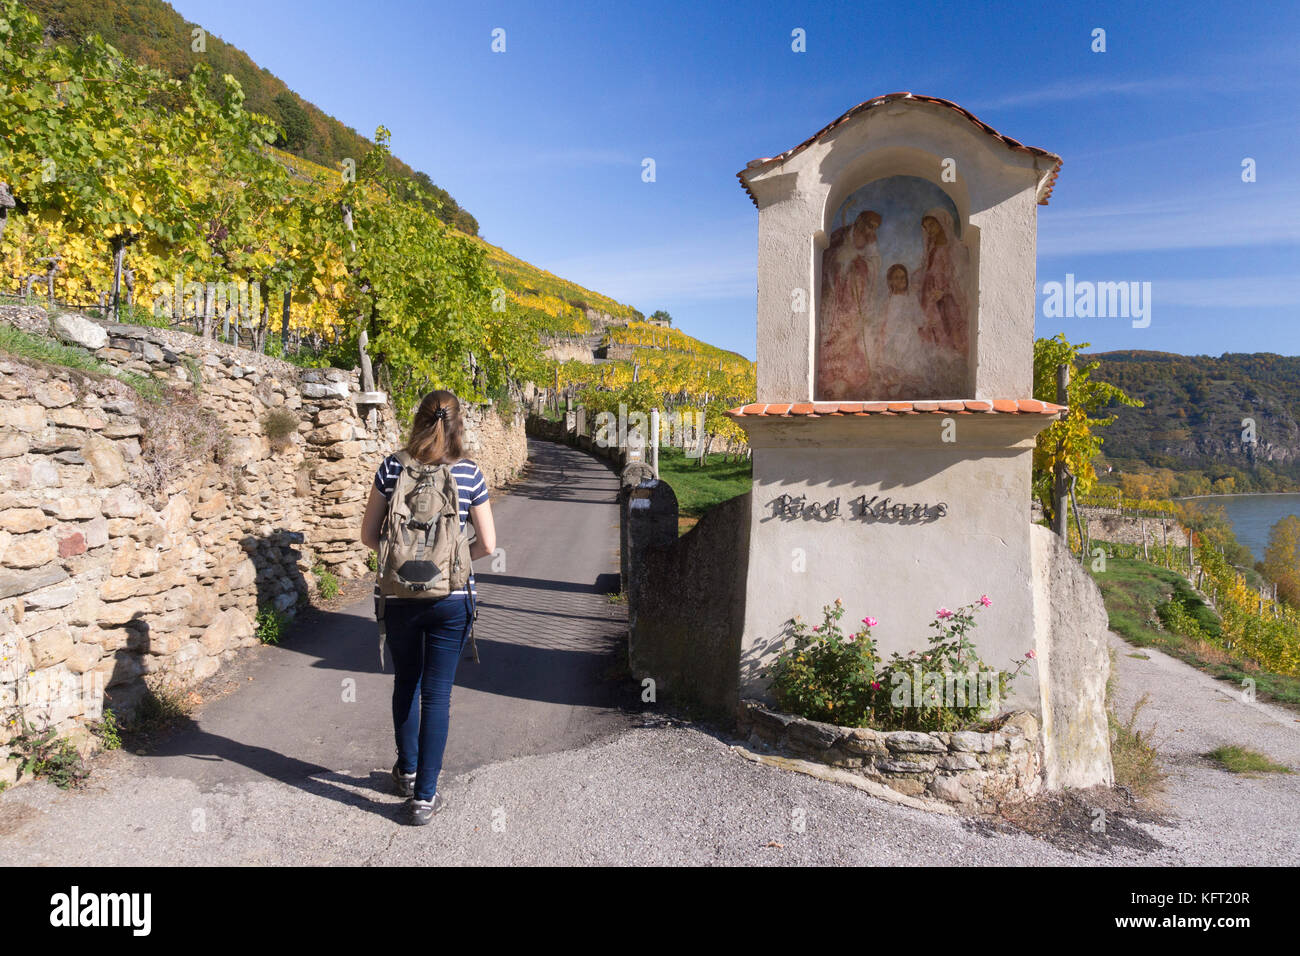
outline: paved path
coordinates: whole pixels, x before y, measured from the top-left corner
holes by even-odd
[[[495,574],[490,556],[474,563],[480,603],[476,633],[480,662],[462,660],[452,698],[451,726],[443,773],[451,776],[497,760],[576,747],[626,726],[626,717],[616,709],[616,683],[607,676],[626,637],[626,610],[608,600],[601,588],[618,589],[617,476],[594,458],[566,446],[532,442],[527,477],[493,503],[500,556]],[[363,773],[395,761],[391,713],[392,663],[380,672],[373,599],[368,596],[340,613],[313,612],[280,647],[258,648],[222,677],[244,682],[239,692],[213,703],[186,729],[164,742],[141,766],[149,775],[185,777],[204,787],[269,778],[293,784],[325,772]]]
[[[648,713],[639,719],[618,707],[617,685],[604,679],[625,624],[594,584],[617,567],[613,476],[603,465],[571,449],[540,444],[528,480],[495,504],[508,568],[482,575],[481,665],[464,662],[453,696],[452,730],[441,788],[450,805],[428,828],[402,826],[403,801],[388,788],[392,749],[388,707],[391,675],[378,673],[369,601],[322,620],[281,648],[259,648],[230,671],[247,685],[207,707],[156,755],[104,754],[85,791],[66,793],[42,781],[0,795],[0,864],[196,865],[635,864],[1169,865],[1300,864],[1300,775],[1244,778],[1215,769],[1199,755],[1222,743],[1242,743],[1300,770],[1300,721],[1290,712],[1243,702],[1228,687],[1154,650],[1142,661],[1117,637],[1117,696],[1123,715],[1144,692],[1152,696],[1142,726],[1153,720],[1170,767],[1168,824],[1138,824],[1159,843],[1088,852],[883,802],[858,791],[744,761],[714,734]],[[344,679],[356,680],[357,703],[342,702]]]

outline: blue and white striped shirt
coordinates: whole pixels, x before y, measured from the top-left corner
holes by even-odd
[[[463,531],[466,527],[470,507],[486,503],[489,499],[485,478],[478,466],[470,459],[462,459],[450,467],[457,486],[460,524]],[[377,471],[374,484],[386,499],[391,498],[403,466],[395,453],[385,458]],[[474,591],[474,579],[471,567],[468,589]],[[451,595],[466,595],[467,589],[452,591]],[[375,596],[380,597],[380,589],[376,582]],[[401,599],[388,598],[391,601]]]

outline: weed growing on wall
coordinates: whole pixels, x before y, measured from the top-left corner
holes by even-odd
[[[162,496],[176,479],[195,471],[195,466],[210,463],[225,465],[229,457],[230,437],[217,415],[201,405],[194,393],[174,389],[170,401],[157,406],[148,406],[141,409],[140,418],[142,428],[141,455],[135,469],[135,487],[144,496]]]
[[[118,722],[116,716],[111,708],[104,708],[102,719],[92,726],[92,731],[99,739],[104,749],[109,750],[120,749],[122,745],[121,734],[121,727]]]
[[[53,727],[37,732],[24,717],[19,717],[19,732],[8,741],[9,758],[19,762],[17,775],[19,779],[28,774],[34,777],[45,778],[61,788],[65,789],[75,786],[87,777],[89,772],[76,748],[68,739],[59,737]]]
[[[321,596],[326,600],[331,600],[339,595],[341,589],[341,585],[336,575],[326,569],[322,564],[318,563],[312,568],[312,573],[316,576]]]
[[[299,418],[290,408],[278,407],[270,410],[261,418],[261,425],[264,433],[267,437],[272,448],[277,451],[284,450],[292,445],[292,437],[298,432]]]
[[[277,645],[282,638],[288,622],[288,618],[284,613],[273,607],[268,606],[259,609],[255,623],[255,627],[258,638],[265,644]]]

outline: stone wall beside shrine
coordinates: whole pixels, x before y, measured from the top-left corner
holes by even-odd
[[[79,316],[55,317],[66,339],[79,340],[104,364],[172,388],[164,402],[150,402],[119,378],[2,355],[0,359],[0,713],[20,708],[30,723],[85,735],[83,721],[97,719],[105,698],[119,715],[130,712],[147,693],[146,678],[166,679],[183,686],[205,679],[258,639],[254,631],[259,608],[273,608],[289,616],[318,585],[315,567],[346,579],[367,577],[369,552],[359,541],[361,518],[378,463],[402,438],[388,406],[358,405],[359,371],[302,368],[267,356],[175,331],[97,323]],[[491,485],[498,486],[521,468],[527,455],[521,414],[504,421],[493,408],[467,407],[467,454],[478,461]],[[6,312],[1,318],[37,334],[44,317]],[[12,779],[15,762],[0,760],[0,779]],[[12,728],[0,729],[0,752]]]

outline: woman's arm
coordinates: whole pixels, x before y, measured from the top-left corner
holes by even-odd
[[[381,529],[387,513],[387,500],[381,492],[372,484],[370,494],[363,517],[360,542],[372,550],[378,550]]]
[[[496,537],[490,502],[485,501],[482,505],[470,506],[469,515],[474,525],[477,537],[471,546],[471,560],[491,555],[496,550]]]

